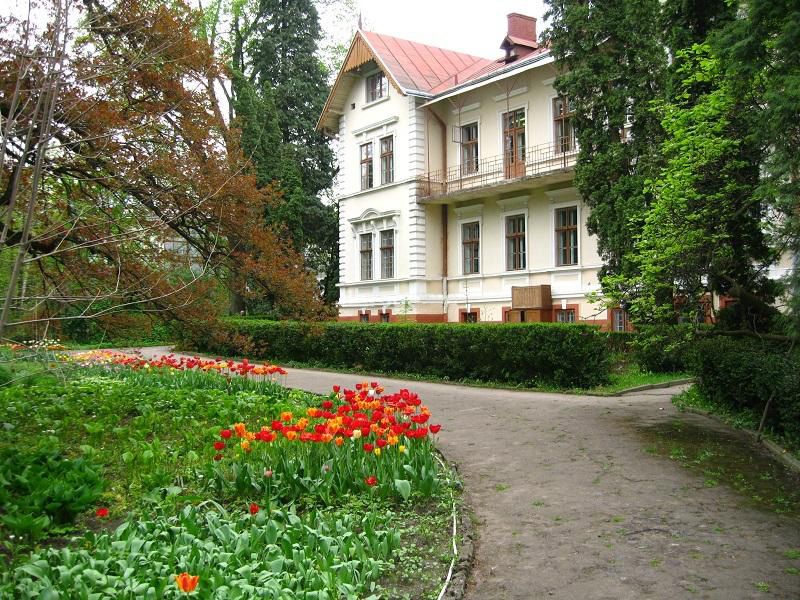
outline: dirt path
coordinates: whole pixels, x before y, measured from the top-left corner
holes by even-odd
[[[800,561],[785,557],[787,551],[800,548],[800,520],[745,506],[741,495],[726,486],[706,487],[702,476],[681,466],[677,462],[645,452],[647,428],[667,424],[679,416],[669,400],[681,388],[671,388],[612,398],[494,390],[380,378],[387,391],[406,387],[419,393],[443,425],[439,446],[446,456],[458,464],[477,525],[479,540],[466,598],[470,600],[497,600],[550,598],[573,599],[716,598],[800,598],[800,576],[787,571],[800,566]],[[291,368],[286,384],[312,392],[327,393],[333,384],[352,386],[359,376]],[[707,417],[681,413],[681,421],[708,429],[726,429]],[[741,437],[744,452],[748,442]]]

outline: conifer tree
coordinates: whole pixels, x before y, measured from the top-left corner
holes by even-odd
[[[242,130],[243,147],[251,158],[260,185],[275,185],[280,191],[284,201],[265,217],[267,222],[282,224],[314,270],[322,275],[322,294],[329,304],[338,299],[338,218],[335,205],[323,201],[324,194],[331,186],[335,172],[332,151],[325,138],[314,128],[327,96],[326,70],[318,55],[317,46],[321,36],[318,14],[313,2],[306,0],[250,0],[234,4],[231,17],[233,34],[229,50],[233,73],[232,92],[235,121]]]
[[[651,199],[644,182],[654,174],[660,162],[658,147],[663,135],[658,115],[653,112],[651,103],[662,94],[667,58],[658,32],[659,0],[591,2],[576,0],[551,0],[548,16],[552,23],[547,38],[562,73],[555,81],[555,88],[574,105],[576,137],[579,147],[575,179],[578,190],[591,209],[589,231],[598,235],[598,249],[604,262],[603,275],[630,274],[635,268],[626,258],[640,229]]]

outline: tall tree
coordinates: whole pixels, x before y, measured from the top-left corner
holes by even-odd
[[[800,233],[800,111],[800,4],[795,0],[751,0],[741,5],[742,16],[720,32],[714,42],[729,77],[734,78],[739,85],[758,90],[759,94],[750,109],[756,114],[750,134],[764,149],[760,183],[757,193],[761,201],[770,203],[775,210],[769,222],[777,251],[792,256],[794,270],[789,277],[789,298],[792,311],[794,334],[800,334]]]
[[[230,8],[231,38],[220,46],[231,64],[231,123],[247,132],[243,137],[243,147],[251,158],[261,186],[272,182],[285,198],[279,209],[266,215],[267,222],[284,226],[291,235],[297,250],[304,254],[308,262],[321,278],[323,296],[331,304],[338,298],[338,220],[335,207],[327,196],[335,174],[332,151],[326,139],[314,129],[328,92],[326,69],[319,56],[318,45],[321,34],[315,3],[308,1],[251,0],[233,3]],[[212,6],[219,21],[220,9],[217,4]],[[275,139],[276,127],[280,137]]]
[[[661,97],[667,60],[658,29],[660,0],[591,2],[584,0],[550,0],[547,17],[552,21],[546,37],[562,71],[555,81],[555,88],[574,105],[576,135],[579,148],[575,177],[577,187],[591,210],[588,230],[598,235],[598,248],[604,262],[602,276],[633,273],[636,267],[627,259],[652,198],[644,183],[656,173],[660,162],[658,147],[663,136],[660,120],[652,108],[652,102]],[[606,287],[606,292],[619,297],[619,290]]]
[[[758,185],[762,148],[748,133],[754,127],[753,88],[740,89],[735,80],[726,76],[718,58],[708,44],[699,44],[678,53],[681,65],[676,72],[682,81],[673,100],[658,104],[666,137],[661,148],[666,162],[659,175],[649,185],[654,200],[646,215],[643,229],[631,258],[640,273],[628,281],[637,292],[632,299],[633,314],[640,320],[670,321],[681,311],[688,317],[697,317],[701,299],[708,293],[731,296],[739,300],[736,325],[762,329],[771,310],[766,303],[774,298],[765,268],[774,260],[764,237],[765,206],[754,193]]]
[[[0,40],[0,109],[3,119],[3,167],[0,173],[0,206],[2,217],[2,247],[38,279],[35,294],[19,294],[17,285],[10,285],[3,310],[36,308],[34,319],[66,319],[68,309],[88,318],[134,306],[180,318],[183,310],[204,298],[207,287],[222,279],[232,287],[269,296],[289,314],[309,314],[320,308],[312,279],[281,228],[264,226],[261,216],[281,204],[280,194],[270,185],[258,189],[234,130],[227,128],[215,103],[213,84],[221,70],[205,41],[196,36],[199,15],[177,1],[168,7],[141,0],[112,1],[85,0],[80,8],[55,0],[64,10],[55,14],[53,25],[30,43],[23,23],[3,31],[15,31]],[[52,39],[71,39],[59,52],[52,52]],[[68,31],[73,23],[80,23],[80,30],[60,38],[50,32]],[[175,247],[189,248],[190,260],[178,258]],[[18,312],[17,322],[31,321],[31,315]]]

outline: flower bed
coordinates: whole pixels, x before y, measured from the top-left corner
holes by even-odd
[[[7,552],[0,559],[0,597],[168,598],[186,594],[207,598],[265,597],[282,598],[381,597],[380,583],[397,561],[398,529],[415,522],[414,505],[434,502],[444,483],[432,452],[437,429],[421,399],[407,389],[388,395],[377,382],[358,384],[353,390],[336,388],[325,398],[285,388],[274,380],[286,372],[272,365],[166,357],[149,360],[116,353],[99,352],[66,357],[72,369],[69,380],[48,379],[0,388],[0,422],[7,424],[0,445],[0,537]]]

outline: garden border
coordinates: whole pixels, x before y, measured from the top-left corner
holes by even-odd
[[[457,543],[457,550],[456,561],[449,581],[445,585],[439,598],[446,598],[454,600],[462,600],[465,594],[469,577],[473,566],[476,534],[472,521],[471,512],[467,503],[462,500],[458,512],[458,519],[460,527],[460,536],[456,535]],[[437,452],[447,463],[452,470],[458,475],[459,471],[457,463],[447,460],[437,447]],[[459,479],[459,486],[463,491],[463,487]]]
[[[691,377],[656,383],[643,385],[625,389],[611,394],[601,394],[599,395],[614,396],[622,396],[627,394],[634,393],[655,389],[661,389],[681,385],[695,383],[695,377]]]

